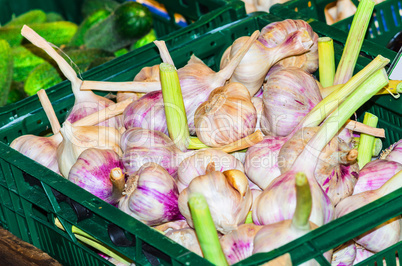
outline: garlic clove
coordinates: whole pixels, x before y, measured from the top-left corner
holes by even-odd
[[[190,228],[185,228],[183,229],[173,230],[166,233],[165,236],[171,239],[184,247],[202,257],[203,257],[202,251],[198,241],[197,236],[194,229]]]
[[[247,178],[243,172],[239,170],[235,169],[231,169],[233,170],[228,170],[223,172],[228,181],[232,186],[234,188],[239,192],[242,197],[244,197],[247,192],[250,188],[249,187],[249,182]]]

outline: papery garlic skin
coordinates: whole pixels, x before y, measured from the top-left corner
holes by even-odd
[[[402,164],[398,163],[398,162],[380,159],[369,162],[359,171],[359,177],[354,187],[353,195],[361,193],[366,191],[373,190],[380,188],[380,187],[397,173],[402,170]]]
[[[186,221],[187,220],[178,220],[174,221],[171,221],[152,227],[159,231],[166,233],[170,231],[182,229],[190,228],[190,227]]]
[[[262,189],[265,189],[276,177],[280,176],[281,172],[278,164],[284,163],[278,160],[278,156],[281,148],[287,139],[282,137],[275,137],[270,135],[268,136],[264,136],[264,139],[260,142],[247,149],[244,165],[245,172],[248,177],[251,181],[257,185]]]
[[[232,231],[228,234],[224,235],[220,238],[220,243],[228,263],[231,265],[249,257],[253,254],[254,244],[254,238],[257,233],[262,227],[257,225],[251,224],[241,224],[237,229]]]
[[[219,147],[234,142],[251,134],[254,132],[257,120],[257,113],[253,104],[249,93],[246,87],[241,84],[236,82],[232,82],[213,90],[209,96],[208,100],[199,106],[196,110],[194,120],[197,136],[203,143],[211,147]]]
[[[220,150],[209,149],[205,149],[199,151],[188,157],[181,162],[178,167],[176,180],[179,192],[182,192],[190,183],[193,179],[199,176],[206,174],[207,167],[209,163],[214,162],[216,170],[222,172],[227,170],[236,169],[244,172],[244,168],[242,163],[232,155],[226,153]]]
[[[320,92],[315,79],[312,75],[301,69],[296,67],[281,67],[273,66],[268,73],[267,79],[263,86],[263,111],[262,115],[266,119],[262,119],[261,128],[265,134],[271,134],[275,136],[286,136],[290,134],[299,123],[322,99]]]
[[[185,189],[180,193],[178,202],[180,211],[187,221],[193,228],[193,223],[188,205],[189,196],[193,193],[199,193],[203,195],[207,202],[217,231],[226,234],[233,230],[235,230],[239,225],[244,223],[252,204],[252,195],[246,179],[244,184],[246,185],[245,191],[240,192],[231,185],[223,173],[217,171],[213,171],[197,177],[192,180],[186,189]]]
[[[332,258],[331,265],[334,266],[349,266],[353,265],[353,263],[356,257],[356,247],[355,242],[352,240],[336,248],[333,253]]]
[[[72,167],[69,173],[68,179],[82,188],[105,201],[113,205],[117,203],[119,198],[113,198],[113,185],[110,179],[110,173],[113,168],[120,168],[124,172],[123,164],[118,154],[111,150],[103,150],[94,148],[90,148],[83,151],[78,158],[76,162]]]
[[[178,193],[176,184],[174,180],[165,169],[155,163],[146,163],[138,171],[135,176],[131,176],[132,180],[128,180],[126,192],[126,195],[120,200],[118,208],[135,218],[150,226],[158,225],[169,221],[182,220],[183,218],[178,209]]]
[[[310,73],[314,73],[318,68],[318,36],[313,30],[311,26],[306,22],[302,20],[297,20],[287,19],[285,20],[271,23],[263,28],[260,35],[258,39],[261,43],[270,48],[278,45],[278,43],[282,43],[286,36],[291,33],[302,29],[306,30],[308,34],[312,41],[312,45],[310,46],[309,50],[304,53],[297,55],[287,57],[279,61],[277,64],[286,67],[293,66],[298,67]]]
[[[178,149],[172,140],[166,135],[159,131],[140,128],[130,128],[123,133],[121,139],[121,147],[124,153],[122,157],[123,162],[128,174],[131,175],[136,173],[141,167],[143,165],[149,162],[153,162],[158,164],[168,171],[168,173],[176,178],[179,165],[186,157],[190,156],[195,152],[191,151],[184,153]]]
[[[203,257],[203,255],[198,240],[195,230],[191,228],[185,228],[183,229],[173,230],[166,233],[165,236],[169,238],[183,246],[193,252],[202,257]]]
[[[18,151],[22,154],[26,156],[40,164],[48,168],[58,174],[60,174],[60,172],[57,160],[57,148],[62,140],[62,134],[57,134],[50,137],[40,137],[33,135],[24,135],[14,139],[10,145],[10,147]]]
[[[120,157],[122,154],[120,147],[120,133],[116,128],[99,126],[73,126],[67,120],[59,131],[63,135],[63,140],[57,148],[57,159],[60,172],[63,176],[67,178],[71,167],[76,163],[77,159],[82,152],[88,148],[109,149],[114,150]]]

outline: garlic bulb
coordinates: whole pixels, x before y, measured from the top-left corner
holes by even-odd
[[[180,213],[178,207],[178,193],[176,183],[166,170],[156,163],[146,163],[140,168],[136,174],[129,177],[125,191],[125,195],[120,201],[118,207],[121,210],[135,218],[150,226],[157,225],[170,221],[179,220],[183,219],[183,217]]]
[[[264,252],[268,252],[288,243],[304,235],[317,228],[318,226],[309,220],[312,209],[313,202],[312,199],[312,193],[307,176],[302,171],[294,174],[293,178],[294,180],[294,188],[296,191],[296,207],[292,219],[288,219],[275,223],[263,226],[256,235],[254,241],[254,247],[253,254]],[[324,253],[324,257],[329,261],[331,260],[332,250],[331,250]],[[302,265],[314,265],[316,264],[315,260],[311,260]]]
[[[264,27],[261,31],[261,33],[258,39],[262,44],[269,48],[274,47],[281,43],[286,39],[288,35],[301,30],[305,30],[312,41],[312,45],[310,46],[308,50],[303,53],[293,55],[280,60],[277,64],[282,66],[286,68],[292,66],[298,67],[310,73],[315,72],[318,68],[318,36],[313,30],[311,26],[306,22],[302,20],[297,20],[287,19],[282,21],[274,22]]]
[[[154,65],[154,66],[142,68],[140,72],[134,77],[134,81],[151,82],[158,82],[160,81],[159,76],[159,65]],[[134,98],[135,101],[144,95],[146,94],[144,93],[132,92],[119,91],[116,95],[116,102],[120,102],[129,98]]]
[[[354,239],[356,243],[373,252],[378,252],[387,248],[396,243],[400,240],[401,230],[401,217],[397,216],[357,237]],[[338,218],[343,216],[375,200],[396,190],[401,187],[402,177],[402,171],[400,171],[379,188],[375,190],[371,190],[354,195],[348,197],[339,202],[335,209],[335,217]]]
[[[60,174],[59,168],[57,160],[57,148],[62,141],[63,138],[61,134],[57,134],[49,137],[39,137],[31,134],[21,136],[15,139],[11,142],[10,147],[18,151],[31,159],[55,172],[56,173]]]
[[[178,167],[176,180],[179,192],[182,192],[190,183],[193,179],[201,175],[205,175],[207,170],[207,166],[212,162],[213,162],[217,171],[223,172],[229,170],[236,169],[240,171],[245,172],[242,163],[233,156],[222,151],[213,149],[204,149],[196,152],[181,162]]]
[[[190,227],[186,221],[187,220],[175,220],[177,221],[172,221],[160,224],[153,227],[154,228],[159,231],[160,231],[165,234],[166,233],[173,230],[176,230],[190,228]]]
[[[261,128],[263,129],[264,134],[271,134],[277,136],[288,136],[308,112],[312,110],[314,106],[318,104],[322,99],[320,92],[315,79],[312,75],[301,69],[296,67],[280,67],[276,66],[271,68],[268,73],[266,82],[263,86],[263,115],[265,119],[262,120]]]
[[[226,258],[228,263],[231,265],[236,263],[251,256],[254,248],[254,238],[257,233],[262,227],[257,225],[251,224],[242,224],[236,229],[227,234],[222,236],[220,239],[221,246]]]
[[[280,60],[289,56],[301,54],[309,50],[313,42],[308,32],[304,29],[301,29],[286,36],[282,41],[273,46],[268,48],[264,44],[257,40],[253,44],[235,70],[230,80],[232,82],[238,82],[246,86],[249,91],[251,96],[254,96],[261,87],[268,71],[272,66]],[[236,39],[232,46],[225,51],[223,58],[222,56],[220,67],[223,68],[232,57],[248,39],[249,37],[244,36]],[[259,38],[261,40],[261,34]]]
[[[215,171],[213,163],[210,163],[205,175],[201,175],[193,179],[186,189],[181,192],[179,196],[179,210],[186,219],[190,226],[193,226],[193,223],[187,202],[190,194],[197,193],[203,194],[208,204],[216,229],[221,233],[226,234],[235,229],[244,222],[252,204],[252,197],[246,176],[240,170],[230,170],[223,172]]]
[[[123,155],[119,145],[120,143],[120,134],[117,129],[111,127],[95,126],[73,126],[67,121],[63,123],[63,127],[60,129],[63,139],[57,149],[57,159],[60,172],[63,176],[67,178],[71,168],[76,162],[80,154],[85,150],[89,148],[110,149],[117,153],[119,156]]]
[[[158,164],[165,169],[168,173],[176,178],[179,165],[184,159],[194,154],[194,151],[183,152],[177,148],[173,141],[166,135],[159,131],[140,128],[130,128],[123,133],[121,137],[121,147],[123,151],[122,160],[128,175],[133,175],[146,163],[153,162]]]
[[[185,106],[190,134],[195,135],[194,116],[195,112],[200,105],[208,99],[209,95],[215,88],[223,86],[231,76],[235,68],[258,35],[260,31],[256,31],[250,38],[249,42],[243,44],[236,55],[231,59],[229,64],[218,72],[214,71],[210,68],[200,59],[193,55],[185,66],[177,70],[180,82],[184,104]],[[154,91],[145,95],[135,102],[128,106],[124,114],[124,124],[127,129],[133,127],[140,127],[153,130],[158,130],[165,134],[168,134],[166,123],[166,119],[161,91]],[[160,50],[161,57],[167,57],[168,50]]]
[[[123,195],[122,193],[125,183],[124,169],[123,164],[118,154],[112,150],[103,150],[94,148],[90,148],[83,151],[78,158],[75,164],[72,166],[67,179],[105,201],[113,205],[117,203]]]
[[[320,154],[319,160],[315,169],[314,176],[321,187],[335,205],[341,200],[351,195],[358,178],[359,168],[356,160],[357,156],[357,150],[351,148],[344,141],[337,137],[334,137]],[[319,129],[318,127],[312,128],[305,127],[292,136],[282,147],[279,154],[280,161],[282,162],[279,166],[281,173],[288,171],[299,154],[303,150],[307,143],[316,133]]]
[[[336,248],[333,252],[331,264],[333,266],[352,266],[354,261],[356,257],[356,247],[355,242],[352,240],[343,244]]]
[[[354,187],[353,195],[363,192],[380,188],[383,184],[391,178],[397,173],[402,170],[402,164],[398,163],[398,162],[380,159],[369,162],[359,171],[359,177]]]
[[[257,120],[257,114],[249,93],[246,87],[237,82],[227,83],[224,87],[219,87],[212,91],[207,101],[200,105],[196,110],[194,120],[197,136],[203,143],[211,147],[217,147],[228,144],[245,137],[254,132]]]

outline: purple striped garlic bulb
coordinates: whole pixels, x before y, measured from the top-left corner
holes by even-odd
[[[261,33],[258,39],[262,44],[269,48],[274,47],[283,42],[288,35],[294,32],[302,29],[306,30],[312,41],[312,44],[306,52],[287,57],[279,61],[276,65],[280,65],[284,67],[298,67],[310,73],[314,73],[318,68],[318,36],[313,30],[311,26],[306,22],[302,20],[297,20],[287,19],[282,21],[274,22],[264,27],[261,31]]]
[[[263,86],[263,117],[261,127],[265,134],[271,134],[277,136],[288,136],[303,118],[309,112],[322,100],[321,94],[315,79],[311,74],[297,67],[284,67],[276,66],[271,68],[267,75],[267,79]]]
[[[215,227],[221,233],[226,234],[235,229],[240,225],[244,223],[252,204],[252,195],[248,183],[247,177],[240,170],[230,170],[223,172],[214,170],[214,162],[209,164],[206,174],[195,177],[185,189],[179,194],[179,207],[180,211],[187,221],[193,228],[193,223],[187,202],[190,194],[199,193],[204,196],[208,204]]]
[[[193,151],[183,152],[177,148],[173,141],[166,135],[159,131],[140,128],[130,128],[123,133],[121,139],[121,147],[123,151],[122,160],[128,175],[133,175],[145,164],[149,162],[153,162],[158,164],[165,169],[168,173],[176,178],[179,165],[183,160],[194,153]]]
[[[175,181],[164,168],[157,164],[152,162],[143,165],[137,172],[136,174],[130,176],[127,181],[127,185],[124,193],[124,197],[119,202],[118,208],[126,213],[148,225],[153,226],[161,224],[166,222],[183,219],[178,207],[178,197],[179,195]]]
[[[257,30],[250,38],[249,42],[243,44],[237,53],[227,65],[218,72],[214,71],[210,68],[200,59],[193,55],[185,66],[177,70],[180,82],[184,104],[186,111],[190,134],[195,135],[194,116],[195,112],[200,105],[207,100],[210,94],[215,88],[223,86],[230,77],[244,55],[257,37],[259,32]],[[166,119],[161,91],[154,91],[145,95],[128,106],[123,114],[124,120],[124,124],[127,129],[133,127],[140,127],[153,130],[158,130],[165,134],[168,134],[166,123]],[[160,50],[161,54],[165,52]]]
[[[331,200],[334,206],[341,200],[351,195],[358,178],[359,168],[356,160],[357,158],[357,150],[349,148],[351,147],[338,137],[334,137],[328,144],[320,154],[319,160],[315,169],[314,176],[321,187]],[[305,127],[292,136],[282,147],[279,154],[280,161],[284,162],[279,165],[282,174],[289,170],[297,157],[303,150],[308,142],[316,133],[320,129],[317,127],[311,128]]]
[[[66,120],[60,130],[63,139],[57,149],[57,159],[60,172],[66,179],[69,175],[69,171],[76,162],[81,153],[88,148],[109,149],[114,150],[120,157],[122,153],[120,146],[120,133],[115,127],[93,126],[76,126],[72,125]]]
[[[380,187],[397,173],[402,170],[402,164],[398,163],[398,162],[381,159],[368,162],[359,172],[359,177],[354,187],[353,195],[361,193],[366,191],[373,190],[380,188]]]
[[[353,265],[354,265],[361,262],[374,255],[375,255],[375,253],[364,248],[359,245],[356,244],[356,256],[354,262],[353,260]]]
[[[308,51],[313,44],[313,41],[306,29],[300,29],[286,35],[281,41],[270,47],[265,46],[261,41],[257,40],[255,41],[233,73],[230,82],[238,82],[246,86],[249,91],[251,96],[254,96],[261,87],[270,68],[279,61],[289,56],[302,54]],[[235,40],[233,44],[225,51],[221,59],[220,68],[225,67],[227,63],[240,48],[247,41],[249,37],[244,36]],[[259,38],[261,40],[261,34]]]
[[[176,180],[179,192],[181,193],[184,189],[188,187],[192,180],[197,177],[206,174],[208,165],[212,162],[214,163],[216,171],[223,172],[229,170],[236,169],[244,173],[244,169],[242,163],[232,155],[224,152],[220,150],[210,149],[203,149],[205,150],[200,150],[185,159],[179,164],[177,172],[177,178]]]
[[[11,142],[10,147],[18,151],[29,158],[57,173],[60,174],[60,172],[57,160],[57,148],[63,139],[61,134],[56,134],[49,137],[40,137],[33,135],[23,135],[15,139]]]
[[[236,229],[225,235],[220,238],[220,243],[228,263],[231,265],[249,257],[253,254],[254,244],[254,238],[257,233],[262,227],[254,224],[242,224]]]
[[[353,240],[358,244],[367,249],[373,252],[378,252],[387,248],[400,241],[401,233],[401,217],[397,216],[357,237]],[[379,188],[375,190],[366,191],[346,198],[339,202],[335,209],[335,217],[338,218],[343,216],[394,191],[401,187],[402,183],[402,171],[400,171]]]
[[[318,227],[316,224],[310,221],[310,216],[312,212],[314,203],[313,198],[313,192],[310,187],[308,177],[302,172],[299,172],[292,174],[293,181],[293,187],[296,192],[296,204],[294,213],[291,219],[286,219],[275,223],[264,225],[255,236],[254,241],[254,247],[253,254],[264,252],[268,252],[288,243],[310,232]],[[324,257],[329,261],[331,260],[332,250],[331,250],[324,253]],[[306,265],[315,265],[315,260],[306,261]]]
[[[255,130],[257,119],[257,112],[251,100],[250,94],[246,87],[241,84],[236,82],[232,82],[227,84],[212,91],[207,100],[199,106],[195,112],[194,120],[197,137],[205,144],[211,147],[219,147],[236,141],[252,134]]]
[[[105,201],[113,205],[117,204],[119,200],[123,197],[122,193],[124,188],[125,182],[124,168],[120,156],[112,150],[106,150],[93,148],[89,148],[82,152],[69,172],[68,179],[82,188]]]

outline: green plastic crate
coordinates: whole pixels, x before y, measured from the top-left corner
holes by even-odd
[[[168,239],[161,234],[124,213],[10,148],[8,144],[17,137],[24,134],[43,134],[48,132],[50,125],[36,95],[27,100],[0,111],[0,224],[22,239],[35,245],[65,265],[108,265],[107,261],[97,255],[96,252],[80,244],[71,233],[59,230],[53,223],[53,218],[57,216],[68,229],[74,225],[88,233],[106,245],[133,259],[137,265],[212,265],[204,259]],[[289,251],[295,266],[312,258],[325,265],[321,254],[393,217],[401,214],[402,188],[358,210],[317,229],[302,237],[269,253],[256,254],[236,265],[259,265]],[[237,38],[251,33],[280,18],[267,13],[260,12],[209,30],[186,43],[181,42],[184,34],[192,35],[197,29],[195,24],[183,30],[180,35],[174,34],[167,36],[165,40],[177,68],[185,65],[193,53],[214,70],[218,69],[221,57],[226,48]],[[132,80],[142,67],[155,65],[161,63],[157,48],[152,44],[132,52],[89,71],[83,74],[84,79],[124,81]],[[396,106],[396,101],[388,96],[377,96],[358,111],[359,120],[366,110],[379,116],[379,126],[386,128],[388,142],[393,142],[402,138],[402,129],[390,127],[389,121],[400,123],[401,117],[377,105],[377,101],[381,98],[389,99]],[[65,81],[47,90],[48,96],[52,102],[59,120],[64,121],[67,112],[72,106],[74,101],[69,82]],[[115,226],[123,229],[127,238],[127,246],[118,246],[113,243],[107,230]],[[66,199],[78,203],[87,210],[83,216],[78,216]],[[358,60],[357,68],[361,69],[371,60],[362,55]],[[336,63],[339,61],[343,45],[335,42]],[[390,249],[387,254],[392,257],[395,262],[395,249]]]
[[[380,46],[384,49],[389,50],[386,46],[391,39],[399,32],[402,31],[402,1],[398,0],[387,0],[374,6],[373,15],[370,21],[366,36],[365,38]],[[281,16],[286,15],[289,10],[292,14],[295,12],[306,18],[310,18],[315,19],[326,24],[326,20],[324,12],[325,7],[330,3],[335,2],[332,0],[293,0],[282,4],[276,4],[270,8],[270,12],[276,15]],[[354,16],[351,16],[335,23],[331,25],[332,28],[341,30],[347,32],[351,25]],[[357,6],[359,1],[352,1]]]

